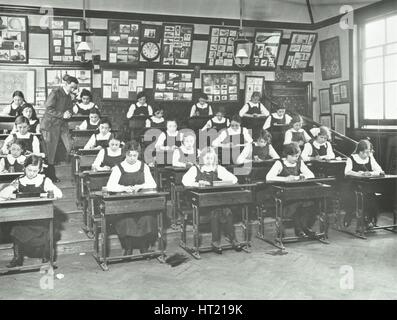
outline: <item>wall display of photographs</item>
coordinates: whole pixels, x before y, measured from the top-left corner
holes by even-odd
[[[163,37],[161,60],[163,65],[186,66],[190,64],[192,49],[194,27],[193,25],[179,24],[164,24]]]
[[[264,91],[264,87],[265,77],[263,76],[246,76],[245,79],[245,103],[249,102],[251,98],[253,92],[260,92],[261,96],[263,96]]]
[[[139,62],[140,32],[140,22],[133,21],[113,20],[108,20],[108,63],[130,63],[135,64]]]
[[[210,42],[208,46],[207,57],[207,65],[211,66],[226,67],[232,67],[234,63],[233,55],[234,49],[234,40],[237,36],[238,28],[217,26],[216,26],[210,26]]]
[[[306,69],[309,65],[317,39],[317,33],[296,32],[292,32],[290,42],[286,54],[284,63],[284,67],[290,69]]]
[[[24,70],[18,69],[19,70],[11,69],[0,69],[0,104],[10,104],[12,101],[12,95],[14,91],[18,90],[23,92],[26,100],[29,103],[35,104],[36,75],[36,71],[33,69]]]
[[[59,18],[55,17],[50,21],[49,51],[49,58],[50,64],[80,64],[82,63],[80,55],[77,55],[77,48],[79,44],[82,40],[81,36],[74,35],[82,28],[82,19],[63,18]]]
[[[107,69],[102,69],[102,96],[103,100],[136,100],[138,93],[144,90],[145,82],[145,71],[141,70],[129,70]]]
[[[347,81],[342,81],[340,82],[334,83],[330,85],[330,90],[331,104],[340,104],[349,103],[350,101],[350,95],[349,82]]]
[[[22,16],[0,15],[0,25],[3,29],[0,29],[0,63],[28,63],[28,55],[29,51],[28,44],[28,20],[27,16]]]
[[[154,51],[158,50],[161,54],[161,45],[162,25],[146,24],[142,24],[141,27],[140,48],[141,48],[140,61],[143,62],[148,62],[145,58],[142,53],[143,48],[142,47],[145,43],[146,42],[152,42],[158,45],[156,46],[158,47],[151,46]],[[160,62],[160,55],[161,57],[160,53],[159,55],[155,60],[151,61],[156,63]],[[157,52],[151,52],[154,56]]]
[[[234,102],[238,102],[239,98],[239,83],[239,73],[203,73],[202,76],[202,91],[208,95],[208,100],[214,103]]]
[[[79,94],[83,89],[92,90],[92,71],[85,69],[53,69],[47,68],[49,69],[45,69],[45,73],[46,95],[47,97],[53,89],[55,89],[63,84],[63,77],[67,74],[71,76],[76,77],[79,82]]]
[[[279,30],[273,30],[255,29],[254,48],[252,54],[252,58],[251,62],[252,66],[257,68],[270,69],[275,69],[277,65],[277,62],[280,49],[280,45],[283,34],[283,31]]]
[[[193,72],[175,71],[169,71],[155,70],[154,75],[154,101],[192,101],[193,99],[194,81]]]

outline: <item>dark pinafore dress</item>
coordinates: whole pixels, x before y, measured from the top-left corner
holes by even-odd
[[[99,120],[97,124],[91,124],[89,120],[87,120],[87,130],[97,130],[99,126]]]
[[[10,235],[13,237],[14,241],[23,246],[25,254],[32,257],[42,257],[43,252],[38,249],[48,248],[49,236],[49,226],[47,221],[43,220],[36,220],[34,221],[25,221],[14,223]],[[23,185],[20,181],[18,178],[18,188],[17,192],[30,193],[44,193],[44,187],[46,176],[45,178],[43,174],[43,179],[42,183],[38,186],[31,184]]]
[[[301,132],[291,131],[292,135],[291,142],[295,142],[299,143],[301,141],[304,143],[300,146],[301,150],[302,150],[306,141],[305,136],[303,131]]]
[[[90,113],[93,108],[96,108],[96,106],[94,103],[93,106],[91,108],[87,109],[85,109],[81,108],[79,104],[76,104],[76,105],[78,109],[78,110],[77,114],[87,116],[89,116]]]
[[[17,135],[15,132],[13,135],[14,140],[18,140],[22,142],[25,152],[28,151],[33,152],[33,139],[34,135],[32,134],[30,134],[29,138],[23,138],[17,137]]]
[[[209,107],[211,107],[207,104],[208,105],[204,108],[200,108],[199,109],[198,104],[194,105],[196,106],[196,113],[198,113],[198,115],[195,114],[194,116],[203,117],[208,117],[209,115]]]
[[[158,123],[153,121],[152,118],[152,117],[149,118],[150,124],[150,128],[154,128],[163,129],[165,128],[165,120],[161,121],[163,122]]]
[[[255,140],[258,136],[264,124],[265,120],[265,117],[255,118],[242,117],[242,126],[252,130],[252,135]],[[253,106],[250,102],[247,102],[249,108],[246,114],[251,114],[249,115],[256,114],[261,114],[261,112],[260,108],[261,104],[259,102],[257,106]]]
[[[240,127],[240,133],[231,135],[227,129],[226,132],[227,136],[225,138],[222,143],[230,143],[232,144],[232,148],[218,148],[218,159],[220,163],[226,165],[231,164],[235,164],[237,159],[240,155],[244,148],[244,146],[236,147],[233,145],[244,144],[245,140],[243,132],[243,127]]]
[[[158,164],[164,164],[170,166],[172,166],[173,151],[169,151],[156,151],[156,160]],[[168,146],[170,147],[175,146],[179,148],[181,145],[181,143],[179,131],[176,136],[170,136],[167,131],[165,133],[166,137],[163,144],[164,147]]]
[[[310,144],[311,144],[312,150],[312,155],[311,153],[310,157],[322,156],[326,156],[327,155],[327,151],[328,145],[326,142],[323,146],[322,144],[318,150],[314,145],[312,141]]]
[[[37,127],[39,123],[39,120],[34,120],[36,121],[32,124],[31,122],[29,128],[29,132],[34,133],[36,133]]]
[[[211,121],[211,128],[216,129],[218,132],[222,130],[227,128],[228,127],[227,124],[227,120],[225,117],[225,121],[221,123],[214,122],[212,118],[210,121]]]
[[[108,148],[105,148],[104,151],[104,156],[103,160],[101,164],[102,167],[107,166],[108,166],[111,168],[119,164],[124,160],[125,156],[121,153],[120,155],[116,156],[110,156],[108,150]]]
[[[121,240],[125,237],[133,237],[133,248],[140,249],[143,244],[154,244],[157,238],[157,222],[154,216],[147,213],[141,213],[143,214],[125,215],[120,215],[113,224],[116,232]],[[130,186],[142,184],[145,182],[144,171],[144,162],[141,162],[141,166],[139,170],[135,172],[126,172],[120,163],[118,167],[121,173],[119,184],[125,186]]]
[[[272,116],[271,114],[270,128],[268,129],[272,136],[272,144],[278,153],[282,153],[284,138],[285,134],[286,122],[286,115],[284,114],[283,118],[279,119]]]
[[[10,111],[8,115],[14,117],[16,117],[22,114],[22,110],[25,106],[25,104],[14,109],[12,107],[12,103],[10,106]]]
[[[101,147],[105,149],[105,148],[109,147],[109,141],[112,139],[112,135],[110,135],[108,139],[100,140],[97,139],[97,134],[95,134],[95,147],[101,146]]]
[[[255,156],[259,156],[257,157],[261,160],[267,160],[272,158],[270,157],[269,152],[270,145],[268,142],[264,147],[260,147],[254,144],[253,145],[253,159],[254,157]]]
[[[196,163],[196,152],[195,152],[192,154],[184,153],[181,148],[178,148],[178,151],[180,155],[179,160],[179,162],[186,163]]]
[[[24,170],[24,165],[19,163],[18,162],[15,158],[15,161],[12,165],[9,161],[7,157],[5,157],[4,160],[5,165],[4,167],[9,173],[10,171],[10,167],[13,167],[13,171],[16,172],[23,172]]]

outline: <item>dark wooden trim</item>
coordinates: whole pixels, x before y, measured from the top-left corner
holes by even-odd
[[[376,2],[367,6],[359,8],[355,10],[354,11],[354,22],[359,24],[365,22],[365,20],[377,17],[385,14],[390,13],[393,11],[397,11],[397,1],[395,0],[381,0],[383,1]]]
[[[314,25],[314,20],[311,6],[310,1],[311,0],[306,0],[306,4],[308,11],[309,17],[312,25],[313,23]]]
[[[353,35],[353,31],[351,28],[348,32],[349,50],[349,77],[350,97],[350,124],[350,128],[355,128],[354,123],[354,90],[354,66],[353,49],[354,45],[353,40],[354,40]]]

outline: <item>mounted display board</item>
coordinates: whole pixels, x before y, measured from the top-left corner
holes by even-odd
[[[77,55],[76,49],[81,41],[82,40],[81,36],[74,35],[82,28],[82,19],[72,18],[62,18],[54,17],[51,21],[50,29],[49,44],[49,60],[50,64],[67,64],[71,65],[76,64],[81,64],[81,56]]]
[[[78,69],[66,68],[62,69],[60,68],[54,69],[47,68],[45,71],[46,96],[48,97],[49,93],[54,89],[62,85],[64,75],[67,74],[71,76],[76,77],[79,82],[79,91],[80,93],[83,89],[92,90],[92,71],[85,69]]]
[[[0,25],[3,29],[0,29],[0,63],[28,63],[29,49],[28,45],[29,41],[28,32],[28,20],[27,16],[0,15]]]
[[[203,73],[202,76],[202,89],[204,93],[208,95],[208,100],[212,102],[237,102],[239,99],[239,73]]]
[[[139,62],[140,30],[140,22],[135,21],[121,20],[108,20],[108,63],[128,63],[135,64]]]
[[[331,104],[339,104],[350,103],[351,100],[350,95],[350,90],[349,81],[343,81],[339,82],[330,84],[330,96]]]
[[[145,70],[130,70],[108,69],[102,69],[102,96],[103,100],[136,100],[137,96],[137,93],[144,90],[145,82]]]
[[[207,65],[211,66],[224,67],[232,67],[234,63],[233,55],[234,49],[234,40],[237,36],[238,28],[217,26],[216,26],[210,26],[210,43],[208,44],[207,59]]]
[[[264,87],[265,77],[263,76],[246,76],[245,79],[245,103],[249,102],[254,91],[255,92],[259,92],[262,97],[263,97]]]
[[[141,24],[140,51],[140,61],[143,62],[156,62],[156,63],[160,62],[161,48],[162,25],[146,24]]]
[[[35,104],[36,77],[36,70],[32,69],[23,70],[19,69],[10,69],[0,68],[0,104],[10,104],[12,101],[12,95],[14,91],[18,90],[23,92],[26,100],[28,103]]]
[[[340,48],[339,41],[339,37],[337,36],[332,38],[320,41],[319,43],[320,47],[320,54],[321,66],[322,80],[328,80],[333,79],[340,78],[342,73],[341,69]]]
[[[154,101],[192,101],[193,99],[194,80],[193,76],[193,72],[175,71],[169,71],[155,70],[154,75],[154,82],[153,80],[154,88],[153,87],[154,95]]]
[[[251,65],[257,68],[270,70],[276,68],[277,64],[278,57],[280,49],[280,45],[283,33],[283,30],[273,30],[259,29],[255,29],[254,46],[253,50],[252,55]]]
[[[193,40],[194,26],[185,24],[164,24],[163,38],[162,49],[162,56],[161,61],[163,65],[185,66],[189,66],[191,57]]]
[[[309,65],[317,39],[317,33],[299,32],[292,32],[290,42],[286,54],[284,62],[284,67],[290,69],[306,69]]]

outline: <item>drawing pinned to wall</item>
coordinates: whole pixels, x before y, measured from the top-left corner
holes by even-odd
[[[254,48],[252,54],[252,58],[251,63],[255,68],[266,69],[274,69],[276,68],[283,31],[281,30],[277,30],[255,29],[255,35]]]
[[[12,95],[14,91],[18,90],[23,92],[28,103],[35,104],[36,74],[36,70],[26,70],[4,69],[0,69],[0,104],[9,104],[12,100]]]
[[[245,103],[249,102],[251,98],[253,92],[258,92],[263,96],[264,89],[264,85],[265,77],[261,76],[246,76],[245,79]]]
[[[208,100],[212,102],[237,102],[239,98],[239,73],[206,73],[202,75],[202,91],[208,95]]]

